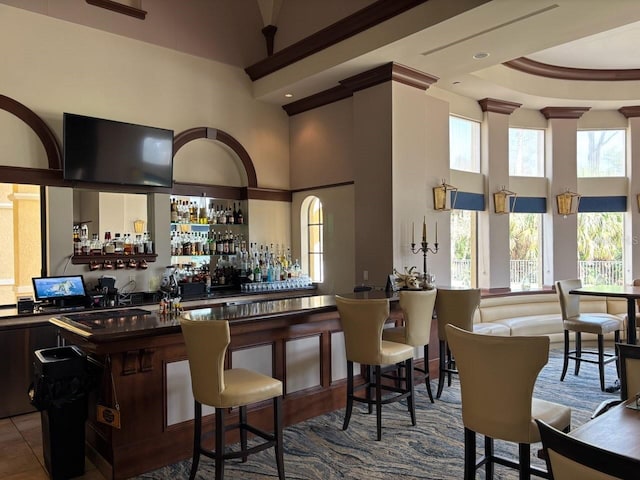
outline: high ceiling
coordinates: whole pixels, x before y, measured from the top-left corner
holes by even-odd
[[[299,98],[335,85],[338,80],[389,61],[400,63],[438,77],[437,87],[476,99],[488,97],[520,103],[526,108],[539,109],[548,106],[586,106],[596,109],[616,109],[620,107],[640,104],[640,81],[574,81],[541,77],[517,71],[502,64],[521,57],[552,65],[588,69],[631,69],[640,67],[640,56],[634,52],[640,38],[640,3],[636,0],[523,0],[461,1],[456,3],[464,12],[444,18],[453,12],[445,9],[449,0],[431,0],[395,18],[313,56],[256,81],[254,85],[256,97],[283,104],[282,95],[289,91]],[[443,18],[428,27],[425,20],[439,16]],[[473,57],[478,53],[489,54],[480,60]]]
[[[282,105],[337,86],[340,80],[389,62],[402,64],[439,78],[436,87],[476,99],[488,97],[522,104],[524,108],[539,109],[548,106],[590,107],[594,109],[617,109],[623,106],[640,105],[640,80],[610,81],[570,80],[537,76],[507,67],[503,63],[524,57],[544,64],[585,69],[640,69],[640,56],[636,53],[640,32],[640,0],[428,0],[386,21],[255,80],[253,86],[255,98]],[[254,64],[266,56],[265,41],[260,30],[271,21],[276,24],[275,53],[351,14],[376,2],[372,0],[188,0],[137,0],[137,4],[150,12],[144,22],[88,5],[84,0],[0,0],[6,4],[208,58],[244,68]],[[121,3],[136,4],[136,0],[117,0]],[[473,57],[478,53],[489,54],[479,59]],[[294,98],[286,98],[285,93],[292,93]]]

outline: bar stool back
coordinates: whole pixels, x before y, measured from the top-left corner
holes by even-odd
[[[389,299],[355,299],[335,296],[345,340],[347,367],[347,402],[343,430],[348,428],[354,401],[366,403],[371,414],[372,405],[376,405],[377,440],[381,440],[381,416],[382,404],[394,402],[407,398],[412,425],[416,425],[414,399],[413,372],[413,346],[382,340],[382,331],[389,314]],[[385,365],[394,365],[404,361],[404,378],[397,380],[400,382],[404,381],[405,388],[383,384],[382,379],[381,367]],[[367,381],[362,385],[354,386],[354,362],[367,367]],[[356,395],[357,391],[363,389],[367,392],[365,397]],[[394,393],[382,399],[382,390]],[[375,399],[370,395],[375,389]]]
[[[446,325],[450,324],[468,331],[473,331],[473,317],[480,303],[481,294],[480,289],[441,289],[438,289],[435,308],[438,325],[439,347],[439,371],[438,386],[436,398],[440,398],[442,393],[446,376],[448,386],[451,386],[451,376],[458,373],[455,364],[455,360],[448,346],[447,340]]]
[[[420,368],[414,365],[414,370],[423,373],[430,401],[433,402],[429,373],[429,344],[433,314],[436,298],[437,290],[403,290],[399,292],[399,303],[403,312],[404,326],[383,329],[383,339],[416,347],[423,347],[424,368]]]
[[[220,320],[198,321],[182,317],[180,321],[185,341],[191,376],[195,412],[193,457],[190,475],[191,480],[195,478],[201,454],[215,460],[215,480],[222,480],[224,473],[224,460],[234,458],[242,458],[245,462],[248,455],[274,446],[279,480],[284,480],[283,443],[281,403],[283,390],[281,381],[252,371],[238,368],[224,370],[224,360],[230,340],[229,322]],[[247,405],[273,399],[274,425],[274,433],[268,433],[247,423]],[[215,450],[211,451],[202,446],[202,404],[215,407]],[[239,450],[225,452],[225,432],[239,428],[241,446]],[[226,410],[239,406],[238,422],[225,426]],[[247,431],[265,441],[247,449]]]

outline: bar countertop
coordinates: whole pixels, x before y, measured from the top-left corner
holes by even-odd
[[[91,343],[106,343],[120,340],[171,334],[180,332],[179,320],[181,315],[194,320],[208,321],[213,320],[229,320],[231,325],[245,325],[250,323],[309,314],[315,314],[336,311],[335,295],[315,295],[307,296],[275,299],[251,300],[245,299],[235,301],[231,299],[223,304],[188,310],[178,313],[160,313],[156,310],[138,308],[104,311],[89,311],[64,315],[60,314],[49,319],[49,322]],[[389,298],[393,301],[397,297],[390,297],[383,292],[363,292],[342,295],[354,298]]]
[[[138,308],[101,312],[87,312],[59,315],[49,319],[52,324],[79,336],[92,343],[101,343],[133,338],[178,333],[180,329],[179,319],[181,315],[197,320],[228,320],[233,324],[242,324],[307,312],[320,313],[326,311],[335,311],[335,297],[331,294],[249,302],[228,302],[224,305],[188,310],[181,313],[164,313]]]

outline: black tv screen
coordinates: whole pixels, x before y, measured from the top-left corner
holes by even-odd
[[[66,180],[139,186],[172,187],[173,130],[164,129],[68,113],[64,113],[63,126],[63,144],[64,154],[63,175]]]

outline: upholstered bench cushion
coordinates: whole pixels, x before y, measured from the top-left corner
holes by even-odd
[[[518,317],[502,320],[501,323],[509,327],[512,336],[541,335],[546,335],[563,332],[563,325],[561,316],[557,314],[541,314],[539,315],[533,315]]]
[[[476,333],[492,335],[501,336],[510,336],[511,332],[510,328],[500,322],[488,322],[486,323],[475,323],[473,326],[473,332]]]

